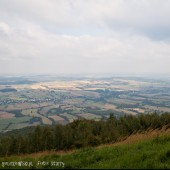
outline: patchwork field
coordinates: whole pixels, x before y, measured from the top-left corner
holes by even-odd
[[[109,117],[110,113],[116,116],[120,116],[126,114],[138,115],[139,114],[145,114],[153,112],[161,113],[166,112],[170,112],[170,79],[157,79],[145,77],[121,77],[99,78],[52,78],[34,77],[34,80],[27,78],[33,83],[25,84],[13,84],[14,79],[11,80],[12,82],[8,79],[7,83],[1,83],[0,88],[0,131],[4,132],[14,128],[14,129],[27,126],[33,126],[37,124],[65,124],[81,118],[98,120],[105,117]],[[19,78],[16,78],[16,83],[17,81]]]
[[[64,114],[60,114],[61,116],[66,118],[69,122],[72,122],[78,118],[76,115],[72,115],[67,113],[62,113]]]
[[[16,115],[11,113],[5,112],[0,112],[0,119],[5,119],[14,118],[15,116]]]
[[[78,114],[78,116],[79,116],[86,119],[92,119],[96,120],[101,119],[101,116],[89,113],[81,113],[83,114]]]

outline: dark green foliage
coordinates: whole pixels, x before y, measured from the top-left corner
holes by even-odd
[[[82,120],[76,120],[73,122],[64,126],[60,125],[52,126],[39,126],[35,127],[31,132],[26,129],[20,133],[16,131],[2,135],[0,138],[0,156],[7,156],[15,154],[27,153],[31,153],[48,150],[65,150],[79,148],[94,146],[107,143],[113,143],[119,140],[120,138],[125,137],[133,133],[140,131],[144,131],[150,129],[161,128],[166,125],[168,127],[170,123],[170,114],[166,113],[159,115],[155,113],[153,114],[145,114],[147,115],[142,114],[138,116],[127,115],[117,118],[114,114],[110,114],[110,116],[107,120],[103,120],[98,121],[81,119]],[[155,138],[154,143],[159,143],[163,141],[161,140],[160,142],[159,138]],[[169,153],[168,151],[165,156],[164,154],[160,159],[164,160],[164,156],[168,157]],[[142,154],[141,159],[145,160],[146,156]]]
[[[29,155],[23,157],[17,156],[13,156],[4,158],[0,158],[0,162],[14,162],[23,161],[32,162],[32,167],[24,167],[30,169],[84,169],[170,169],[170,136],[168,135],[154,138],[144,141],[139,142],[134,144],[124,144],[117,146],[108,146],[100,148],[101,149],[92,147],[84,148],[77,150],[73,153],[65,154],[61,155],[57,154],[42,155],[39,157],[33,157]],[[51,163],[52,162],[63,162],[65,166],[52,166],[51,164],[41,165],[36,164],[39,161],[43,162],[43,161]],[[0,163],[0,168],[5,169],[3,168],[10,169],[23,169],[23,166],[8,167],[8,166],[3,167]]]

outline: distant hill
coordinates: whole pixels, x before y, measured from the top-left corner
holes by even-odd
[[[0,85],[14,85],[27,84],[31,84],[36,83],[36,81],[24,80],[6,80],[4,81],[0,81]]]
[[[17,90],[13,88],[3,88],[5,89],[0,89],[0,92],[17,92]]]

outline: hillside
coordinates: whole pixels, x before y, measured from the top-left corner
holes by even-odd
[[[155,113],[153,114],[142,114],[137,116],[127,115],[120,117],[115,117],[112,113],[108,119],[103,119],[99,121],[82,119],[76,120],[66,125],[46,126],[38,126],[32,129],[28,128],[6,133],[0,135],[0,157],[15,155],[34,153],[50,150],[56,150],[54,151],[64,150],[77,149],[98,146],[104,144],[114,143],[126,138],[126,137],[138,132],[144,132],[150,129],[155,129],[159,128],[160,129],[165,126],[168,128],[170,124],[170,114],[166,113],[159,115]]]
[[[47,151],[31,154],[15,156],[12,156],[4,158],[0,158],[0,162],[2,162],[0,168],[41,168],[51,168],[55,169],[64,167],[65,168],[91,168],[98,169],[96,168],[102,169],[100,168],[109,169],[122,169],[131,168],[129,169],[135,168],[139,169],[143,168],[158,169],[158,168],[163,169],[170,169],[170,128],[164,127],[161,129],[149,130],[145,132],[141,133],[133,134],[128,137],[124,140],[116,143],[107,145],[103,145],[96,147],[90,147],[77,150],[63,151],[56,151],[58,152],[51,151]],[[13,166],[9,166],[8,162],[20,162],[22,166]]]

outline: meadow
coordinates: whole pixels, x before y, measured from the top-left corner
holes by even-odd
[[[154,137],[151,135],[149,139],[137,140],[139,136],[135,136],[136,142],[132,141],[133,142],[127,144],[126,141],[106,146],[94,147],[90,147],[77,150],[73,150],[61,152],[56,152],[52,151],[36,153],[36,154],[13,156],[8,157],[0,158],[1,163],[0,168],[7,169],[13,168],[18,169],[64,169],[108,169],[170,169],[170,135],[167,134]],[[27,166],[23,164],[20,166],[16,165],[12,166],[5,165],[5,162],[20,162],[20,161],[28,163]]]

